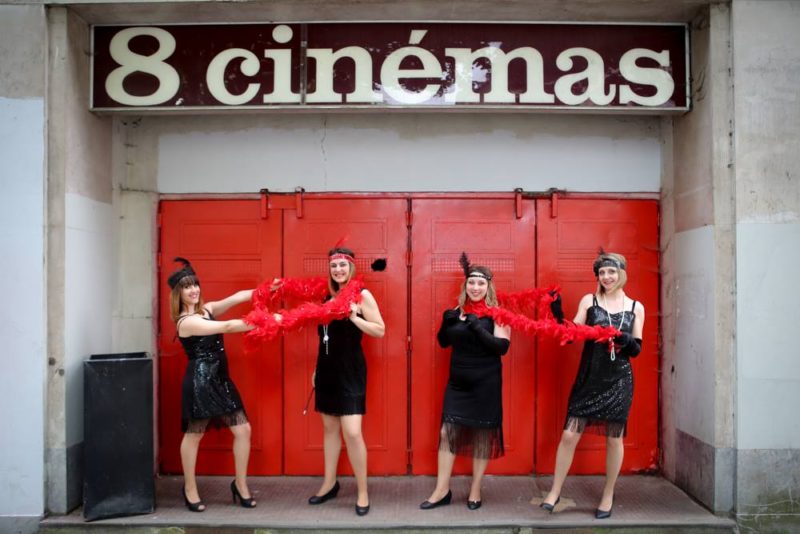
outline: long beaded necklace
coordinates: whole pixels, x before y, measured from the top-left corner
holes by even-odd
[[[611,317],[611,315],[608,309],[606,295],[604,291],[603,295],[603,306],[606,312],[608,318],[609,326],[614,327]],[[615,350],[613,340],[610,340],[610,360],[614,362],[616,357]],[[615,328],[621,331],[621,327],[624,320],[624,293],[623,295],[623,311],[620,312],[620,318],[619,325]]]
[[[325,353],[327,356],[328,352],[329,339],[328,332],[328,325],[323,325],[323,336],[322,340],[325,346]]]

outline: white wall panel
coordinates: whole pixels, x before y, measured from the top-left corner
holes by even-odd
[[[516,114],[400,114],[266,115],[250,117],[149,118],[152,135],[158,136],[157,155],[158,190],[163,193],[225,192],[290,191],[301,185],[308,191],[510,191],[519,186],[528,191],[543,191],[552,187],[582,191],[656,192],[660,186],[661,161],[659,119],[652,117],[589,116]]]
[[[800,301],[800,284],[798,280],[798,266],[800,262],[800,224],[774,224],[738,223],[737,228],[737,287],[739,296],[737,305],[738,371],[739,380],[737,420],[740,449],[800,448],[800,419],[797,415],[797,408],[800,404],[800,366],[797,347],[797,312]]]
[[[3,370],[0,374],[0,404],[3,408],[3,429],[0,436],[0,516],[40,516],[43,510],[44,446],[44,396],[46,353],[46,318],[44,306],[45,277],[44,268],[44,178],[43,155],[44,104],[42,98],[20,99],[0,98],[0,222],[0,255],[3,259],[0,292],[6,304],[0,308],[0,335],[4,343],[0,358]]]
[[[683,232],[676,233],[674,237],[675,281],[675,297],[677,304],[675,324],[675,391],[673,408],[679,429],[707,443],[714,443],[715,423],[715,409],[714,298],[713,292],[715,275],[713,255],[714,239],[713,227],[707,226]]]

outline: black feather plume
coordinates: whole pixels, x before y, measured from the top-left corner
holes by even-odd
[[[462,253],[459,259],[459,262],[464,272],[465,277],[469,277],[471,267],[469,260],[465,252],[462,251]]]

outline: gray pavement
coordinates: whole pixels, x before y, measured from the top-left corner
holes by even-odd
[[[435,482],[434,476],[403,477],[370,477],[371,510],[367,516],[359,517],[354,513],[355,483],[351,477],[340,477],[342,488],[337,498],[317,506],[307,505],[307,498],[315,492],[320,482],[319,477],[252,477],[249,482],[251,490],[258,501],[257,509],[246,509],[232,505],[229,487],[231,477],[201,477],[199,484],[207,509],[204,513],[192,513],[184,507],[181,495],[182,477],[161,477],[157,479],[157,507],[155,513],[84,523],[80,509],[69,515],[48,517],[40,525],[41,532],[161,532],[167,530],[233,532],[356,530],[403,529],[407,532],[446,530],[481,532],[527,532],[544,529],[566,532],[592,532],[613,527],[639,532],[732,532],[737,527],[732,519],[715,516],[663,478],[652,476],[628,476],[619,478],[612,517],[605,520],[594,519],[594,512],[603,486],[603,478],[594,476],[570,477],[565,485],[561,502],[552,515],[537,507],[551,481],[551,477],[487,476],[482,489],[483,506],[475,511],[467,510],[466,503],[470,478],[455,476],[452,482],[453,500],[451,505],[426,511],[417,507],[431,492]]]

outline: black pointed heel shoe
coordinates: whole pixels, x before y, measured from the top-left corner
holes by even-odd
[[[613,506],[607,510],[601,510],[600,508],[596,509],[595,515],[596,519],[605,519],[610,518],[612,514]]]
[[[312,505],[316,505],[321,504],[327,501],[336,497],[339,491],[340,487],[338,480],[337,480],[334,485],[329,491],[324,494],[320,496],[314,495],[308,499],[308,503]]]
[[[244,498],[239,491],[235,484],[235,480],[231,482],[230,487],[232,495],[233,503],[236,504],[238,498],[239,502],[242,507],[249,508],[256,508],[256,503],[254,498]]]
[[[544,502],[540,503],[540,508],[547,510],[551,515],[554,511],[555,506],[560,502],[560,495],[553,504],[551,504]]]
[[[356,502],[355,509],[355,513],[359,516],[364,516],[368,514],[370,510],[370,503],[365,506],[359,506]]]
[[[185,505],[187,509],[193,512],[204,512],[206,508],[205,504],[202,501],[192,502],[189,501],[185,491],[185,487],[182,487],[182,494],[184,501]]]
[[[482,504],[482,500],[472,501],[473,500],[468,500],[467,502],[467,506],[469,510],[476,510],[480,508]]]
[[[452,499],[452,493],[449,489],[447,493],[440,501],[432,502],[426,500],[420,504],[420,509],[425,510],[433,509],[442,506],[450,504]]]

